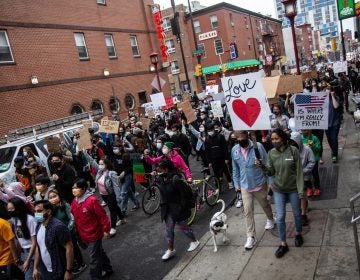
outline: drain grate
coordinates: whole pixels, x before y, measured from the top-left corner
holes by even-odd
[[[339,166],[337,165],[331,165],[333,166],[323,167],[319,167],[320,185],[321,185],[320,190],[320,195],[317,197],[311,197],[310,200],[314,201],[323,200],[336,199],[337,197],[338,176],[339,174]]]
[[[286,222],[286,237],[289,238],[295,238],[296,233],[295,224],[294,222]],[[307,226],[303,226],[302,229],[302,235],[303,235],[307,234],[310,230],[310,226],[309,225]],[[277,226],[270,231],[273,236],[279,237]]]

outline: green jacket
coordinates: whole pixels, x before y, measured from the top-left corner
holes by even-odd
[[[308,145],[309,140],[311,140],[313,143],[312,150],[314,154],[315,161],[319,161],[320,160],[321,144],[319,140],[315,135],[311,135],[311,139],[305,138],[307,137],[302,136],[302,141],[304,145]]]
[[[273,190],[277,192],[285,192],[283,193],[298,192],[301,199],[303,196],[304,182],[302,165],[298,149],[291,146],[287,146],[283,152],[281,152],[274,148],[268,152],[268,162],[266,168],[266,172],[268,176],[274,176]]]

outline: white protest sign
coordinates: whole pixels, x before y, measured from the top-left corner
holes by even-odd
[[[347,75],[347,61],[337,61],[333,63],[333,68],[334,74],[340,73],[342,72],[346,72]]]
[[[232,123],[234,130],[267,130],[271,128],[270,119],[271,112],[263,85],[261,76],[259,72],[255,72],[236,76],[224,77],[221,80],[227,107]]]
[[[217,94],[218,92],[218,90],[219,86],[217,85],[207,85],[206,88],[206,93],[207,95],[212,94]]]
[[[165,100],[164,95],[161,91],[160,93],[151,94],[150,97],[154,107],[156,108],[161,107],[166,105],[166,101]]]
[[[295,128],[298,129],[328,129],[328,118],[329,98],[329,94],[322,92],[318,93],[304,93],[296,95],[294,101],[294,106]]]
[[[211,94],[211,97],[212,95],[214,101],[219,101],[222,103],[220,104],[225,104],[225,102],[224,93],[222,92],[220,92],[216,94]]]
[[[223,114],[222,108],[221,105],[221,101],[217,100],[219,101],[211,101],[211,106],[214,118],[215,117],[224,117]]]

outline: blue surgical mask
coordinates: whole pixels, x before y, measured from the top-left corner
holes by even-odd
[[[42,223],[44,220],[44,214],[42,213],[35,213],[34,217],[35,219],[38,223]]]

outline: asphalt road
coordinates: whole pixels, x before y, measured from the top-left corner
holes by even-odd
[[[110,259],[115,273],[109,279],[156,280],[161,279],[172,269],[186,252],[190,242],[183,233],[175,228],[175,243],[176,255],[171,259],[166,262],[161,261],[161,257],[167,248],[164,236],[164,223],[161,223],[159,212],[152,216],[148,216],[140,209],[134,212],[129,212],[127,219],[128,223],[117,227],[117,232],[116,236],[103,242],[104,248]],[[220,209],[220,204],[210,209],[206,204],[202,204],[192,227],[197,238],[200,239],[208,230],[210,218],[214,213]],[[202,165],[191,156],[190,161],[190,165],[194,179],[203,178],[200,172]],[[223,192],[220,197],[229,205],[235,196],[234,190],[229,190],[225,178],[224,183]],[[76,279],[90,279],[88,268]],[[88,264],[88,251],[83,251],[84,257]],[[136,190],[140,192],[138,198],[141,199],[143,192],[139,186]],[[131,201],[128,207],[132,207]]]

